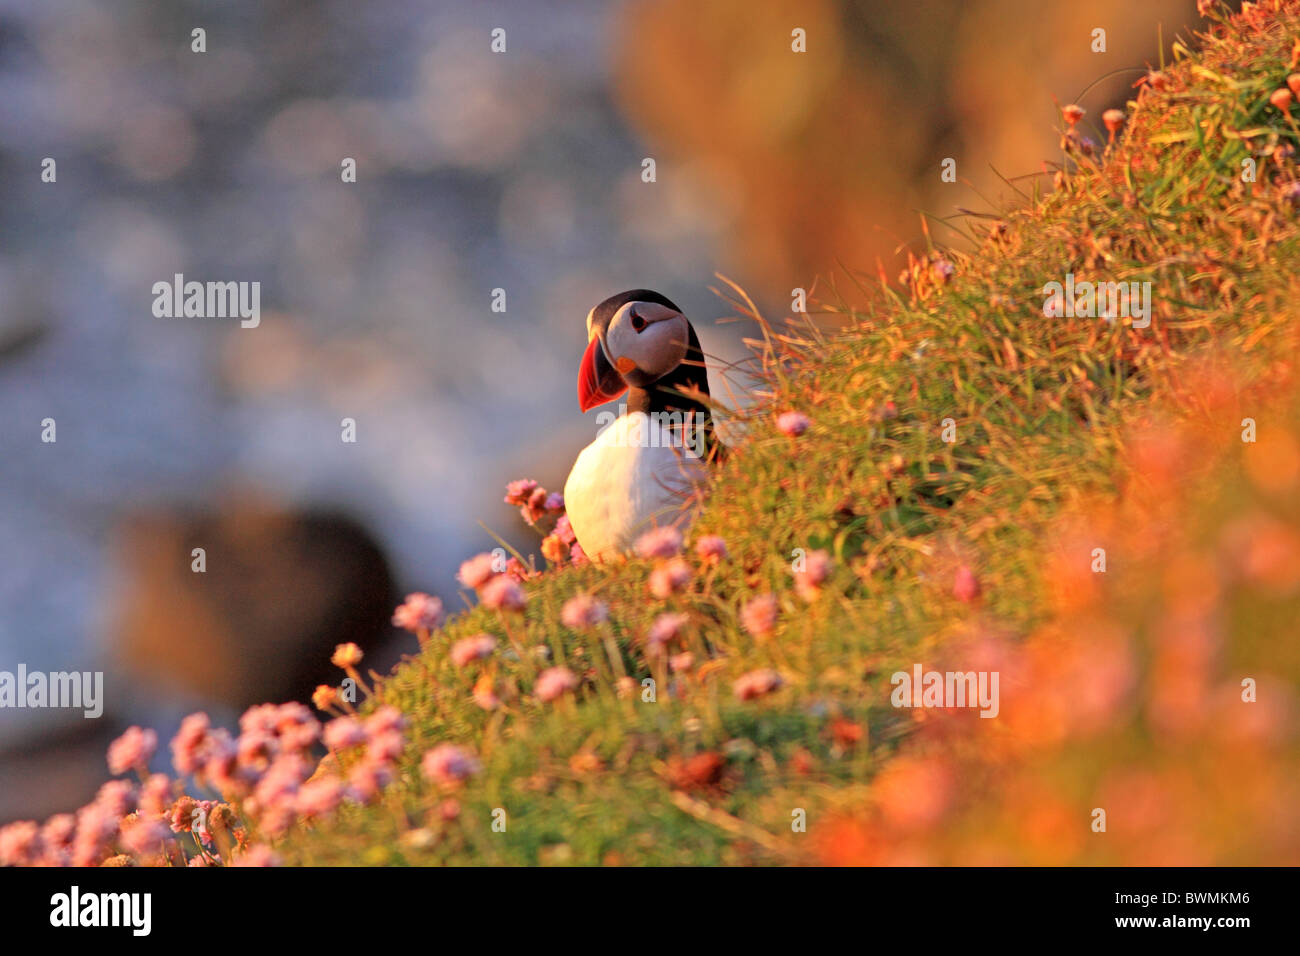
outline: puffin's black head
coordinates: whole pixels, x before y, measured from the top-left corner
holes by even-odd
[[[620,293],[605,300],[591,310],[587,318],[588,346],[582,360],[578,383],[578,397],[583,412],[619,397],[627,388],[644,389],[670,376],[681,367],[689,352],[698,363],[702,358],[694,329],[678,307],[666,297],[652,290],[638,289]],[[698,377],[703,379],[706,392],[707,379],[700,367]]]

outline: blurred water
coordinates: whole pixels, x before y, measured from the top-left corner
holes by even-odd
[[[218,4],[0,1],[0,344],[31,334],[39,339],[0,357],[0,667],[89,668],[103,657],[104,609],[114,578],[103,548],[118,517],[130,506],[208,501],[233,486],[251,483],[294,501],[342,504],[380,532],[405,583],[450,594],[456,561],[491,543],[476,522],[510,526],[500,486],[527,470],[555,488],[596,427],[578,414],[574,384],[587,308],[615,290],[644,285],[667,291],[696,318],[707,351],[722,351],[724,339],[708,326],[720,307],[708,292],[721,218],[686,173],[661,162],[658,184],[640,182],[641,145],[611,103],[611,34],[621,5],[602,2],[246,2]],[[190,279],[261,281],[262,326],[242,331],[234,319],[154,319],[151,285],[178,272]],[[0,723],[0,742],[20,731],[29,712],[9,712]],[[358,183],[342,184],[338,165],[345,155],[358,160]],[[208,53],[190,53],[190,29],[206,28]],[[40,182],[41,159],[57,158],[58,184]],[[506,28],[508,53],[490,53],[489,31]],[[357,420],[357,444],[339,441],[343,417]],[[41,420],[57,420],[57,444],[40,442]],[[506,289],[508,312],[490,311],[492,288]]]

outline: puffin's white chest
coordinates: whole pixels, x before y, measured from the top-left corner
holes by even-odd
[[[681,443],[653,418],[639,411],[619,417],[579,454],[564,487],[566,511],[577,540],[589,558],[607,558],[630,549],[638,536],[653,526],[672,524],[684,529],[692,514],[687,506],[696,487],[708,479],[707,465],[688,448],[673,447]]]

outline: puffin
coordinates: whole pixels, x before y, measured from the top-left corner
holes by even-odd
[[[711,465],[721,454],[707,400],[709,389],[704,357],[695,329],[679,307],[661,293],[638,288],[613,295],[595,306],[586,317],[588,343],[581,361],[576,389],[582,413],[624,396],[619,415],[577,457],[563,491],[569,524],[585,555],[600,562],[630,551],[640,535],[651,528],[671,525],[684,532],[694,516],[688,505],[708,479]]]

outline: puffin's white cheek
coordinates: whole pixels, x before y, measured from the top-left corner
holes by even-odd
[[[668,374],[680,365],[686,354],[688,337],[684,323],[676,320],[669,320],[652,325],[642,333],[644,357],[638,361],[638,366],[652,378],[658,378]]]

